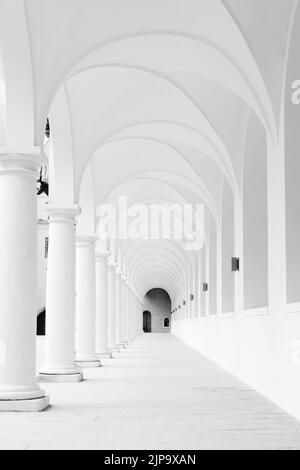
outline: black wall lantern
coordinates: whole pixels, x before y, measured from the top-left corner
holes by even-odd
[[[43,194],[44,193],[45,193],[47,197],[49,194],[49,186],[47,174],[47,167],[44,166],[40,168],[40,175],[38,180],[37,181],[37,194],[38,196]]]
[[[192,293],[190,296],[190,300],[193,301],[195,300],[195,297]]]
[[[184,299],[183,304],[184,307],[186,305],[186,301]]]
[[[50,137],[50,132],[51,134],[50,128],[49,117],[46,122],[45,135],[49,140]]]
[[[239,272],[240,268],[240,262],[239,258],[235,257],[233,257],[231,262],[232,266],[232,272]]]
[[[208,292],[209,287],[208,284],[209,283],[203,283],[203,292]]]

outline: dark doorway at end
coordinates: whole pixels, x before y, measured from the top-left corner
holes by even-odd
[[[36,332],[37,336],[45,336],[46,332],[46,311],[45,309],[41,311],[37,318],[37,325]]]
[[[143,329],[144,333],[151,333],[152,329],[151,324],[151,313],[148,311],[144,311],[143,314]]]

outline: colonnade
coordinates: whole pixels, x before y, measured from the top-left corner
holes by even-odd
[[[42,382],[70,382],[81,381],[83,377],[82,369],[86,367],[100,367],[102,358],[111,356],[124,348],[142,332],[142,304],[126,275],[108,252],[98,251],[96,235],[84,236],[76,233],[76,221],[81,209],[76,205],[67,206],[49,205],[49,241],[46,306],[45,362],[38,374],[38,380]],[[1,303],[0,326],[0,411],[41,411],[49,406],[49,398],[37,383],[36,370],[36,309],[37,287],[37,221],[36,176],[43,159],[39,150],[34,148],[19,155],[12,151],[0,154],[0,293]]]

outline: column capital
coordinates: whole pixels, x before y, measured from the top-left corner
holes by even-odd
[[[108,251],[104,251],[106,252],[96,252],[95,256],[96,258],[96,262],[100,262],[106,265],[107,263],[107,261],[111,253]]]
[[[98,239],[98,236],[96,235],[77,235],[76,238],[76,246],[79,247],[90,247],[94,248]]]
[[[108,270],[115,273],[115,271],[118,265],[117,263],[112,261],[108,261]]]
[[[69,222],[74,223],[77,216],[80,215],[81,211],[80,207],[76,204],[68,206],[60,205],[53,205],[49,204],[46,210],[50,218],[50,222]]]
[[[118,264],[115,269],[115,271],[116,275],[121,277],[123,273]]]
[[[28,177],[35,179],[36,178],[39,167],[47,163],[47,158],[42,152],[40,147],[25,148],[21,147],[0,147],[0,174],[21,174]]]

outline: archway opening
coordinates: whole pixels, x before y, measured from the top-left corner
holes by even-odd
[[[170,333],[171,329],[171,299],[168,293],[163,289],[158,288],[154,288],[146,294],[144,299],[144,303],[147,309],[144,313],[149,313],[150,315],[151,327],[151,333]],[[145,322],[144,324],[144,331],[149,333],[150,331],[145,331]],[[144,323],[145,321],[145,315],[144,317]]]

